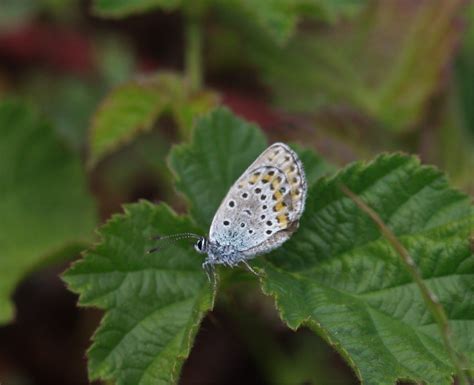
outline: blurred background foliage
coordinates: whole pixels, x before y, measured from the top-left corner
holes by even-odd
[[[142,198],[167,201],[180,212],[185,204],[174,192],[165,159],[172,144],[188,138],[195,118],[223,103],[237,114],[261,125],[270,140],[295,141],[317,150],[329,163],[339,167],[355,159],[368,159],[383,151],[402,151],[418,154],[423,162],[434,164],[446,172],[454,185],[471,194],[474,190],[474,5],[464,0],[391,0],[385,1],[273,0],[264,2],[211,0],[93,0],[4,0],[0,2],[0,102],[6,103],[0,115],[2,151],[0,199],[20,194],[7,184],[13,165],[29,163],[12,145],[40,145],[41,139],[24,142],[14,136],[15,130],[43,130],[49,149],[74,170],[73,175],[64,176],[64,167],[55,172],[54,157],[42,159],[50,173],[28,170],[40,186],[56,186],[59,198],[68,191],[59,186],[89,186],[77,199],[87,205],[87,219],[78,219],[73,209],[64,221],[77,224],[81,234],[57,233],[57,240],[38,251],[29,234],[4,221],[0,267],[9,277],[0,288],[13,298],[16,307],[15,321],[0,328],[0,382],[4,384],[87,384],[83,352],[101,314],[75,308],[75,297],[66,291],[57,276],[83,245],[93,241],[92,228],[120,210],[121,204]],[[316,337],[300,330],[296,337],[281,324],[268,300],[252,292],[249,299],[241,293],[225,300],[205,322],[189,361],[185,364],[182,383],[276,383],[274,378],[287,378],[290,383],[356,384],[355,377],[338,356]],[[36,238],[51,225],[51,219],[40,210],[30,212]],[[233,300],[260,315],[252,324],[239,313],[230,317]],[[270,370],[267,353],[278,363],[279,376]],[[10,211],[9,218],[22,215],[22,207]],[[22,117],[22,123],[15,127],[10,116]],[[262,344],[255,347],[254,335],[258,334]],[[33,187],[30,196],[45,192]]]

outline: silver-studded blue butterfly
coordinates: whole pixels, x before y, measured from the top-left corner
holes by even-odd
[[[233,267],[241,263],[245,264],[251,271],[255,273],[253,269],[246,262],[258,255],[264,254],[278,247],[291,237],[298,227],[300,218],[304,210],[307,191],[307,185],[303,166],[296,153],[283,143],[275,143],[269,147],[255,160],[232,186],[216,212],[211,225],[208,238],[190,233],[179,234],[156,238],[161,239],[175,240],[187,238],[196,238],[195,249],[200,253],[208,254],[202,266],[208,274],[214,276],[214,266],[220,264]]]

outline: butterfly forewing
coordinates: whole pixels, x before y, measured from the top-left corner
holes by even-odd
[[[304,204],[306,196],[306,181],[303,167],[296,154],[286,145],[282,143],[275,143],[264,151],[247,169],[231,188],[218,209],[211,225],[209,238],[211,242],[217,242],[222,245],[231,245],[234,249],[249,255],[253,254],[251,250],[265,252],[284,242],[291,234],[304,209]]]

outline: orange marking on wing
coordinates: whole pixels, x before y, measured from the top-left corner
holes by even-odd
[[[277,203],[274,207],[274,211],[279,212],[283,210],[286,206],[287,205],[283,202],[281,201]]]
[[[273,198],[278,201],[279,200],[282,198],[282,193],[279,191],[275,191],[274,195],[273,193]]]
[[[277,216],[277,220],[280,225],[281,228],[285,228],[288,223],[288,214],[281,214]]]

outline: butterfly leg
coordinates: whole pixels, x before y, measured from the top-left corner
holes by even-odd
[[[261,277],[261,275],[256,272],[247,262],[248,261],[242,260],[242,262],[246,267],[249,271],[256,275],[256,276]]]
[[[206,262],[203,262],[202,267],[206,274],[209,282],[212,282],[214,277],[213,270],[212,266],[210,265],[208,261],[204,261]]]
[[[202,265],[203,268],[206,273],[209,282],[212,283],[214,292],[216,292],[217,288],[217,277],[215,271],[214,265],[210,263],[207,261],[205,261]]]

